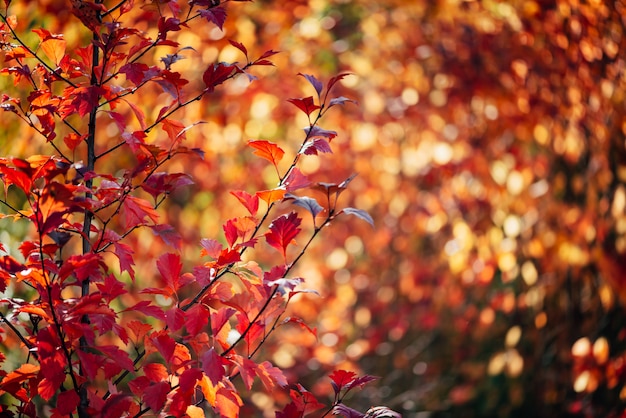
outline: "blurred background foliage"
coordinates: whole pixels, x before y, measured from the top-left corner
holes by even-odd
[[[212,61],[243,60],[241,53],[227,43],[228,38],[245,44],[253,57],[269,49],[282,50],[274,61],[277,67],[258,70],[259,80],[249,84],[244,76],[228,84],[209,100],[187,107],[183,116],[188,123],[200,120],[208,122],[188,132],[188,145],[201,147],[206,153],[205,161],[178,159],[169,168],[189,172],[198,184],[174,194],[163,215],[183,233],[185,256],[190,264],[198,261],[198,240],[220,235],[222,221],[243,210],[227,191],[233,189],[258,190],[276,185],[273,170],[245,149],[247,139],[269,139],[295,152],[307,122],[285,99],[315,94],[298,72],[326,79],[341,71],[354,74],[343,81],[339,93],[359,101],[330,113],[321,126],[338,131],[330,158],[306,157],[303,168],[315,181],[340,182],[354,172],[359,174],[341,199],[343,205],[367,209],[375,219],[376,228],[348,217],[327,230],[297,270],[322,297],[300,297],[291,309],[318,330],[318,341],[294,328],[279,332],[260,353],[302,380],[317,394],[326,395],[331,387],[325,375],[334,368],[353,369],[381,377],[380,382],[352,396],[351,406],[387,405],[409,417],[574,417],[623,416],[626,405],[626,332],[624,310],[626,299],[626,107],[625,42],[626,2],[595,0],[436,0],[258,0],[253,3],[230,4],[224,30],[203,23],[178,38],[188,59],[175,64],[200,89],[203,68]],[[16,2],[14,14],[25,13],[23,32],[40,24],[76,43],[84,36],[64,1]],[[0,148],[1,154],[28,155],[42,143],[6,114],[1,121]],[[139,273],[147,281],[154,272],[152,259],[165,250],[146,230],[130,238],[145,261]],[[3,220],[2,242],[18,243],[25,232]],[[274,400],[260,392],[251,396],[258,410],[267,410]],[[145,99],[145,113],[155,115],[159,95]]]

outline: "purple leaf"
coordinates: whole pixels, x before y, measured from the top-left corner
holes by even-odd
[[[330,141],[336,137],[337,133],[336,131],[326,130],[316,125],[312,127],[307,127],[303,129],[309,138],[322,137],[328,139]]]
[[[340,97],[334,98],[330,100],[329,108],[336,105],[343,105],[347,102],[351,102],[356,104],[357,102],[354,100],[342,96]]]
[[[320,138],[316,138],[307,142],[303,147],[301,152],[306,155],[318,155],[318,152],[325,153],[332,153],[332,148],[331,150],[329,143],[324,139]]]
[[[347,214],[356,216],[361,219],[367,222],[373,227],[374,227],[374,222],[372,218],[366,211],[354,208],[343,208],[342,212]]]
[[[323,84],[312,75],[311,75],[300,73],[297,74],[307,79],[310,83],[315,89],[319,98],[321,94],[323,88]]]
[[[346,418],[363,418],[364,414],[358,411],[348,407],[343,404],[337,404],[333,409],[333,415],[341,415]]]
[[[200,15],[216,25],[220,30],[223,30],[223,25],[225,21],[227,14],[225,9],[221,7],[215,7],[213,8],[199,11]]]
[[[293,200],[293,204],[297,205],[306,209],[311,213],[314,218],[322,211],[323,211],[323,207],[313,198],[305,196],[303,197],[299,197],[293,196]],[[289,197],[292,197],[290,194]]]

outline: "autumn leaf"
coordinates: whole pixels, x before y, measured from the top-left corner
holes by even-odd
[[[181,278],[182,263],[179,255],[172,253],[167,253],[160,256],[156,264],[167,289],[169,295],[173,295],[186,283]]]
[[[156,412],[160,411],[165,404],[167,399],[167,395],[171,388],[169,383],[165,381],[158,381],[144,389],[142,399],[152,410]]]
[[[293,204],[304,208],[310,212],[312,216],[314,221],[317,215],[325,209],[318,203],[316,199],[309,197],[305,196],[301,197],[289,195],[289,199],[291,199]]]
[[[276,144],[272,142],[263,140],[250,140],[247,145],[255,149],[254,154],[269,161],[277,168],[278,164],[282,159],[284,155],[284,151]]]
[[[65,54],[66,44],[62,34],[53,34],[43,28],[33,29],[33,30],[39,37],[41,41],[40,46],[46,56],[53,62],[55,66],[58,66]]]
[[[299,73],[297,74],[305,78],[313,86],[317,93],[319,99],[320,98],[321,100],[321,93],[323,89],[323,84],[316,78],[312,75],[302,74],[304,73]]]
[[[221,84],[229,78],[233,72],[237,71],[236,67],[237,66],[223,63],[218,63],[216,64],[211,64],[204,73],[202,78],[206,86],[207,91],[213,92],[217,85]]]
[[[269,361],[265,361],[255,366],[255,374],[259,377],[265,388],[269,391],[273,390],[277,387],[286,387],[288,383],[286,378],[282,371],[277,367],[273,366]]]
[[[222,7],[214,7],[209,9],[203,9],[199,10],[200,15],[208,21],[214,23],[221,31],[227,16],[226,10]]]
[[[353,215],[365,221],[371,225],[373,228],[374,226],[374,222],[372,217],[366,211],[358,209],[352,208],[345,208],[341,211],[349,215]]]
[[[248,56],[248,52],[246,47],[241,43],[231,39],[229,39],[229,43],[233,46],[241,51],[246,57],[246,60]]]
[[[311,183],[307,176],[306,176],[296,167],[294,167],[283,181],[283,184],[288,192],[290,193],[296,190],[308,187],[312,184]]]
[[[351,371],[339,370],[335,370],[329,376],[331,380],[331,383],[336,394],[338,394],[344,387],[348,387],[350,383],[354,381],[357,377],[356,373]]]
[[[302,111],[308,116],[314,111],[321,108],[319,106],[314,104],[313,96],[302,98],[295,98],[287,100],[295,106]]]
[[[318,153],[332,153],[332,148],[331,150],[329,143],[325,139],[321,138],[315,138],[307,142],[306,142],[302,148],[301,153],[308,155],[318,155]]]
[[[256,216],[258,209],[259,199],[257,195],[251,195],[245,191],[239,190],[235,190],[230,192],[234,196],[238,199],[241,204],[247,209],[251,216]]]
[[[283,215],[275,219],[269,226],[269,231],[265,233],[265,237],[268,244],[280,251],[283,255],[283,258],[286,260],[287,247],[293,243],[295,243],[295,238],[301,230],[299,227],[301,220],[294,211],[290,213]]]
[[[158,221],[159,215],[152,205],[146,200],[133,196],[128,195],[124,200],[122,207],[123,220],[126,228],[131,228],[145,223],[146,218],[147,218],[156,223]]]
[[[256,196],[267,203],[268,206],[278,201],[282,200],[286,193],[286,189],[282,188],[276,188],[278,189],[267,190],[256,192]]]
[[[217,410],[221,417],[226,418],[235,418],[239,417],[239,412],[240,408],[243,404],[243,402],[235,389],[232,389],[224,387],[220,387],[216,394],[216,400],[214,408]]]

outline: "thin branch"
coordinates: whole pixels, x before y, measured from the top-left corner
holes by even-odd
[[[271,301],[278,291],[280,285],[276,284],[273,287],[269,297],[266,300],[264,304],[254,318],[240,335],[237,340],[226,349],[220,356],[225,356],[230,352],[244,339],[251,329],[268,307]],[[319,227],[315,228],[313,233],[307,242],[303,247],[296,258],[289,264],[283,275],[283,276],[287,276],[289,273],[305,253],[310,245],[321,230],[324,227],[333,219],[332,215],[329,215],[323,223]],[[251,353],[254,354],[260,348],[258,347]]]
[[[110,9],[105,13],[102,14],[102,18],[106,17],[111,14],[122,6],[130,0],[121,0],[119,3]]]
[[[4,322],[19,339],[28,349],[29,351],[33,353],[35,358],[37,359],[38,357],[37,353],[34,351],[32,351],[33,345],[27,340],[25,338],[21,333],[8,319],[5,315],[0,312],[0,321]]]

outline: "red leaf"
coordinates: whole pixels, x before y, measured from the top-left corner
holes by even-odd
[[[167,36],[167,32],[172,31],[180,31],[180,20],[176,18],[169,18],[161,17],[158,22],[158,32],[159,30],[158,39],[165,40]]]
[[[64,117],[77,112],[81,118],[85,116],[98,106],[100,97],[104,96],[107,91],[103,88],[98,86],[78,87],[72,87],[70,86],[65,89],[62,96],[68,98],[59,110],[59,113]]]
[[[262,140],[250,140],[248,143],[249,146],[255,149],[254,154],[269,161],[276,167],[282,159],[284,155],[284,151],[276,144],[268,141]]]
[[[211,381],[214,386],[218,384],[223,378],[225,374],[224,363],[225,360],[212,348],[211,348],[201,356],[202,369],[206,375]]]
[[[304,416],[313,411],[326,407],[326,405],[320,403],[314,395],[303,387],[301,384],[297,384],[297,390],[290,390],[290,397],[295,404],[297,408],[301,413],[300,416]]]
[[[108,345],[100,345],[96,347],[96,348],[106,355],[110,359],[112,360],[112,363],[119,367],[129,371],[134,371],[134,365],[128,353],[120,349],[116,346]],[[107,375],[106,377],[108,378],[112,377]]]
[[[356,372],[341,370],[337,370],[332,373],[329,376],[332,381],[331,383],[333,387],[336,394],[337,394],[345,387],[346,387],[357,378]]]
[[[158,221],[159,216],[152,204],[143,199],[128,195],[124,200],[122,207],[122,216],[126,229],[130,229],[136,226],[144,224],[147,217],[155,223]]]
[[[266,241],[273,247],[282,252],[284,258],[286,259],[286,252],[289,245],[295,242],[295,238],[301,230],[299,227],[301,220],[295,212],[291,212],[290,214],[286,214],[279,217],[272,222],[269,227],[269,231],[265,233]]]
[[[248,52],[246,48],[243,44],[233,40],[229,40],[229,43],[241,51],[242,51],[245,56],[248,57]]]
[[[175,332],[181,329],[185,323],[185,312],[175,306],[166,311],[166,325],[170,330]]]
[[[203,80],[205,83],[208,91],[212,92],[217,85],[221,84],[229,78],[233,71],[236,71],[236,67],[237,66],[223,63],[217,63],[209,66],[203,75]]]
[[[182,243],[182,238],[178,232],[173,226],[166,224],[162,224],[160,225],[156,225],[150,226],[153,233],[162,239],[164,243],[176,249],[180,250]]]
[[[247,390],[251,389],[256,373],[256,363],[246,358],[242,358],[239,356],[234,356],[233,360],[234,360],[238,370],[239,370],[241,378]]]
[[[123,283],[116,279],[116,277],[112,274],[105,276],[104,283],[97,283],[97,286],[105,300],[110,303],[114,299],[119,296],[124,294],[127,292]]]
[[[202,379],[203,375],[202,370],[195,368],[191,368],[184,371],[179,378],[180,389],[184,392],[189,392],[193,390],[196,386],[197,382]]]
[[[229,192],[238,199],[244,206],[253,217],[257,214],[259,202],[259,199],[257,195],[251,195],[245,191],[239,190]]]
[[[152,326],[148,324],[140,323],[142,322],[135,320],[131,320],[126,326],[132,333],[134,337],[133,341],[137,344],[138,342],[143,341],[143,338],[152,330]]]
[[[162,121],[162,128],[167,134],[169,138],[172,142],[176,142],[185,138],[185,127],[180,121],[171,119],[166,119]]]
[[[280,266],[275,266],[269,271],[264,273],[263,277],[263,281],[267,283],[272,282],[276,280],[284,277],[286,271],[286,267],[284,266],[278,265]]]
[[[39,383],[37,389],[39,394],[44,400],[49,401],[57,392],[60,386],[63,382],[60,380],[56,379],[56,381],[48,378],[43,378]],[[62,370],[59,370],[58,373],[62,375]]]
[[[358,411],[348,407],[340,403],[336,405],[333,409],[333,415],[341,415],[345,418],[362,418],[366,415]]]
[[[266,59],[276,54],[278,54],[278,51],[270,50],[263,52],[263,54],[252,64],[257,65],[269,65],[271,66],[275,65],[270,61]]]
[[[200,255],[202,257],[207,255],[214,259],[217,259],[223,249],[223,245],[218,242],[220,241],[216,241],[218,240],[205,238],[201,240],[200,244],[202,248]]]
[[[285,185],[287,192],[292,192],[296,190],[308,187],[311,183],[305,175],[303,175],[301,171],[296,167],[290,171],[288,175],[285,179],[283,183]]]
[[[293,317],[288,317],[284,319],[282,323],[285,324],[290,323],[294,323],[298,325],[309,332],[310,333],[317,339],[317,328],[310,328],[301,318]]]
[[[180,279],[179,281],[182,268],[182,263],[179,255],[171,253],[166,253],[159,257],[156,264],[159,271],[167,287],[170,291],[170,295],[176,293],[181,286]]]
[[[228,244],[229,248],[232,248],[237,240],[239,235],[233,219],[229,219],[223,226],[223,228],[225,233],[225,237]]]
[[[223,249],[221,253],[216,262],[216,266],[217,268],[235,263],[241,260],[240,254],[238,250]]]
[[[200,15],[209,21],[213,23],[222,30],[227,14],[225,9],[221,7],[214,7],[210,9],[205,9],[199,10]]]
[[[101,356],[96,354],[89,353],[81,350],[77,350],[77,354],[81,363],[85,377],[90,380],[94,380],[97,376],[97,372],[102,368],[105,359]]]
[[[193,269],[193,274],[195,278],[199,285],[203,287],[209,284],[215,279],[216,275],[216,269],[208,266],[200,265],[202,266],[195,266]]]
[[[276,386],[285,387],[288,385],[287,379],[285,377],[282,371],[278,368],[274,366],[268,361],[265,361],[257,365],[256,369],[256,373],[267,390],[273,390]]]
[[[146,388],[144,391],[142,399],[153,411],[157,412],[161,410],[165,403],[167,398],[167,395],[171,389],[169,383],[164,381],[160,381]]]
[[[196,335],[200,333],[208,324],[209,313],[208,309],[202,304],[197,304],[185,312],[185,325],[187,332],[191,335]]]
[[[8,160],[3,158],[0,161],[0,178],[3,182],[5,184],[5,188],[11,185],[15,185],[19,188],[25,193],[28,194],[32,186],[32,182],[30,176],[23,172],[19,171],[15,168],[8,166]],[[15,164],[16,159],[12,160]]]
[[[162,364],[158,363],[146,363],[142,368],[145,376],[152,382],[157,382],[161,381],[166,380],[168,376],[168,372],[166,367]]]
[[[146,73],[151,69],[144,63],[140,63],[134,62],[123,65],[119,70],[120,73],[125,74],[126,78],[127,79],[137,86],[144,82],[146,79]]]
[[[141,301],[131,307],[124,310],[123,312],[130,311],[137,311],[160,320],[165,320],[165,315],[162,308],[158,307],[159,306],[152,305],[150,301]]]
[[[123,273],[124,271],[128,272],[132,280],[136,279],[135,278],[135,273],[133,268],[134,262],[133,255],[134,251],[129,245],[122,243],[118,242],[114,242],[114,254],[118,257],[119,261],[120,269]]]
[[[162,172],[151,174],[146,180],[141,187],[155,199],[160,195],[164,193],[170,193],[180,187],[190,185],[194,183],[189,175],[182,173],[173,173],[173,174]]]
[[[66,390],[65,392],[61,392],[57,397],[57,406],[55,412],[62,415],[72,415],[76,409],[80,401],[80,397],[78,395],[75,390]]]
[[[308,116],[314,111],[321,108],[319,106],[314,104],[314,100],[312,96],[304,98],[298,98],[290,99],[287,101],[293,104],[301,110]]]
[[[79,281],[82,281],[88,277],[94,278],[94,277],[103,275],[100,266],[101,266],[102,258],[100,254],[90,253],[79,255],[72,255],[64,262],[59,272],[59,279],[63,280],[72,275]]]
[[[222,417],[233,418],[239,417],[239,411],[243,403],[237,392],[234,388],[220,387],[216,394],[216,403],[215,407],[218,411]]]
[[[343,73],[331,78],[327,84],[327,92],[331,92],[330,91],[336,83],[344,78],[349,75],[352,75],[349,73]]]

